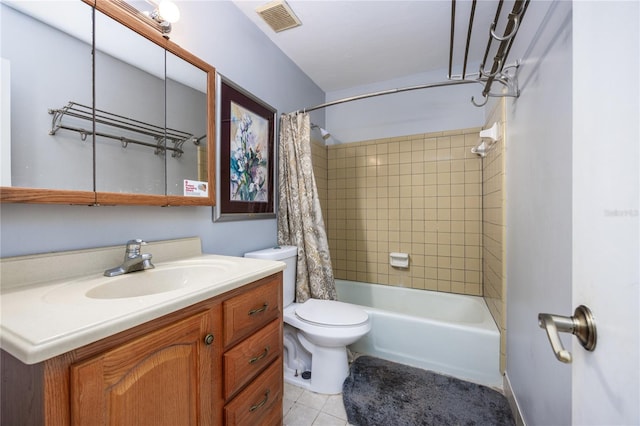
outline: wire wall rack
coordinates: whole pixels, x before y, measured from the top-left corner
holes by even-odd
[[[197,145],[207,136],[196,137],[191,133],[155,125],[84,105],[70,100],[67,105],[57,109],[49,109],[48,113],[53,115],[49,135],[55,135],[60,129],[78,132],[83,142],[89,136],[93,135],[120,142],[124,149],[130,144],[140,145],[154,148],[154,154],[163,155],[170,150],[172,158],[178,158],[182,156],[184,143],[190,141]],[[79,127],[63,122],[70,117],[81,120],[85,120],[114,131],[101,131]],[[115,129],[124,130],[140,137],[132,137],[115,134]],[[146,138],[151,141],[140,140]]]
[[[507,21],[503,35],[498,34],[497,29],[503,7],[504,0],[500,0],[496,8],[495,17],[489,29],[489,35],[484,55],[478,71],[476,81],[485,84],[482,93],[483,100],[477,103],[473,96],[470,101],[477,107],[483,107],[488,101],[489,97],[519,97],[519,91],[517,78],[519,62],[507,66],[508,56],[529,4],[531,0],[516,0],[513,4],[512,10],[507,16]],[[470,11],[462,72],[460,77],[463,82],[467,79],[467,62],[473,27],[477,0],[473,0]],[[451,25],[448,79],[453,80],[452,72],[453,62],[456,4],[456,0],[452,0],[451,15]],[[498,93],[491,92],[492,86],[496,82],[502,85],[503,90]],[[489,61],[489,57],[494,42],[498,44],[495,49],[495,56]]]

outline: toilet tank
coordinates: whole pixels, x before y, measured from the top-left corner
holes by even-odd
[[[297,246],[276,246],[261,250],[245,253],[245,257],[269,260],[275,260],[285,262],[287,266],[283,273],[283,308],[294,302],[295,298],[296,271],[297,265]]]

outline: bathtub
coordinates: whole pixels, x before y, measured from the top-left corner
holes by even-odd
[[[478,297],[341,280],[336,280],[337,293],[340,301],[359,305],[368,312],[372,322],[372,328],[368,335],[349,347],[352,351],[437,372],[492,387],[502,388],[502,377],[499,370],[500,348],[499,332],[483,298]]]

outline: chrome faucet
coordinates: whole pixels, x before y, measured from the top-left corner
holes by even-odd
[[[152,269],[155,267],[151,262],[152,255],[148,253],[140,253],[141,246],[148,244],[139,238],[134,240],[129,240],[126,245],[126,250],[123,263],[116,267],[109,269],[104,272],[104,276],[111,277],[129,273],[148,269]]]

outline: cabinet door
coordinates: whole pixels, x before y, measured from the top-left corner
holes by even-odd
[[[212,375],[214,347],[219,342],[209,345],[204,342],[205,336],[212,331],[211,313],[207,311],[187,318],[140,337],[88,360],[72,365],[70,370],[71,414],[72,425],[165,425],[169,426],[184,425],[211,425],[214,417],[212,405],[214,383]]]

